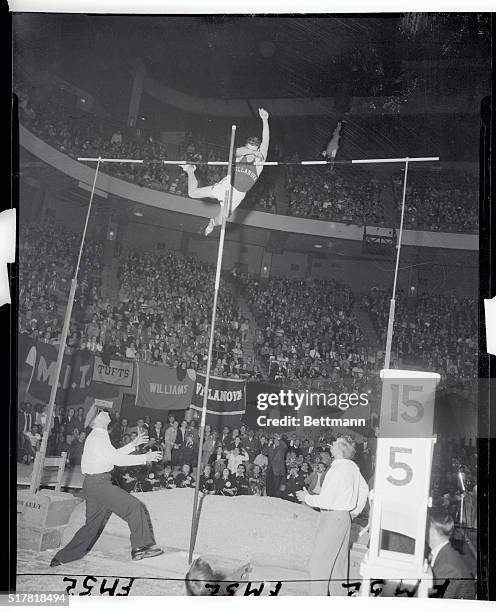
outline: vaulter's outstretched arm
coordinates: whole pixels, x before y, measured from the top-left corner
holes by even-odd
[[[259,149],[260,152],[263,156],[265,162],[267,158],[270,136],[270,132],[268,120],[269,114],[265,109],[259,107],[259,114],[262,120],[263,127],[262,132],[262,141],[261,145]]]
[[[270,132],[268,120],[269,115],[267,111],[263,108],[259,108],[259,114],[262,120],[262,141],[259,150],[259,152],[262,157],[262,161],[266,161],[267,159],[268,150],[270,137]],[[256,166],[257,175],[261,175],[260,174],[264,167],[263,165]]]

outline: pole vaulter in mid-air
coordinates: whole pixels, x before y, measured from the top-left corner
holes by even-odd
[[[252,136],[247,139],[245,145],[236,149],[235,155],[236,165],[235,163],[231,203],[231,209],[226,213],[229,217],[242,202],[247,193],[257,181],[264,167],[260,162],[266,162],[270,136],[268,120],[269,114],[265,109],[259,108],[259,114],[262,120],[262,139]],[[196,166],[189,164],[181,165],[181,168],[188,174],[188,197],[198,199],[211,198],[219,201],[221,209],[217,217],[212,217],[204,231],[207,237],[216,226],[221,225],[226,193],[229,193],[228,176],[224,177],[220,182],[210,186],[198,187],[198,181],[195,175]]]

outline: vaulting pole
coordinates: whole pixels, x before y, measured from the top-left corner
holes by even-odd
[[[397,248],[393,288],[392,296],[390,302],[390,306],[388,324],[386,346],[384,369],[389,369],[390,363],[393,330],[395,313],[395,301],[400,255],[402,240],[406,194],[409,158],[405,158],[405,165],[402,202],[400,226],[396,250]]]
[[[56,395],[57,391],[70,322],[77,284],[77,279],[86,235],[100,164],[102,160],[98,157],[91,194],[82,236],[76,268],[72,279],[58,351],[55,371],[49,400],[47,417],[39,452],[37,453],[34,461],[30,487],[30,492],[35,494],[39,487],[44,465],[49,434],[52,426]]]
[[[218,294],[219,290],[224,243],[226,223],[231,211],[232,191],[232,174],[236,125],[232,126],[227,179],[228,177],[228,187],[225,194],[222,210],[222,221],[219,241],[216,271],[214,289],[214,297],[210,330],[210,335],[202,410],[197,465],[197,473],[193,506],[190,538],[189,557],[189,563],[191,564],[193,555],[198,525],[198,508],[199,484],[202,466],[201,464],[204,438],[204,434],[208,396],[215,327]]]

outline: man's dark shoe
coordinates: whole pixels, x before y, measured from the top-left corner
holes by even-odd
[[[131,550],[132,560],[140,560],[145,558],[149,558],[157,556],[164,554],[164,550],[156,546],[152,545],[150,546],[146,546]]]
[[[50,567],[55,567],[61,565],[61,562],[55,557],[51,560],[50,565]]]

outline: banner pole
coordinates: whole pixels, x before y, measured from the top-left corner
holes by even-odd
[[[191,565],[195,545],[197,526],[198,528],[197,513],[199,490],[199,482],[201,474],[201,464],[203,447],[207,405],[214,337],[217,303],[220,281],[225,234],[226,222],[231,212],[232,190],[232,174],[236,125],[232,125],[229,157],[228,174],[227,172],[228,186],[224,199],[224,205],[221,210],[222,220],[218,249],[216,272],[214,288],[214,296],[210,330],[210,334],[205,381],[202,409],[197,465],[197,473],[193,505],[189,553],[188,561]]]
[[[391,350],[395,313],[395,300],[399,265],[404,219],[408,170],[409,158],[407,157],[405,161],[405,168],[402,203],[400,226],[397,245],[396,261],[394,277],[392,297],[390,301],[390,306],[388,322],[387,334],[384,369],[389,369],[390,365]]]
[[[53,420],[53,416],[56,396],[67,338],[77,284],[77,280],[84,244],[93,200],[101,159],[98,158],[88,209],[86,217],[77,262],[72,280],[60,339],[54,376],[52,383],[48,407],[47,417],[40,447],[40,449],[36,454],[31,478],[30,489],[30,493],[36,493],[40,485],[46,453],[48,440]]]

